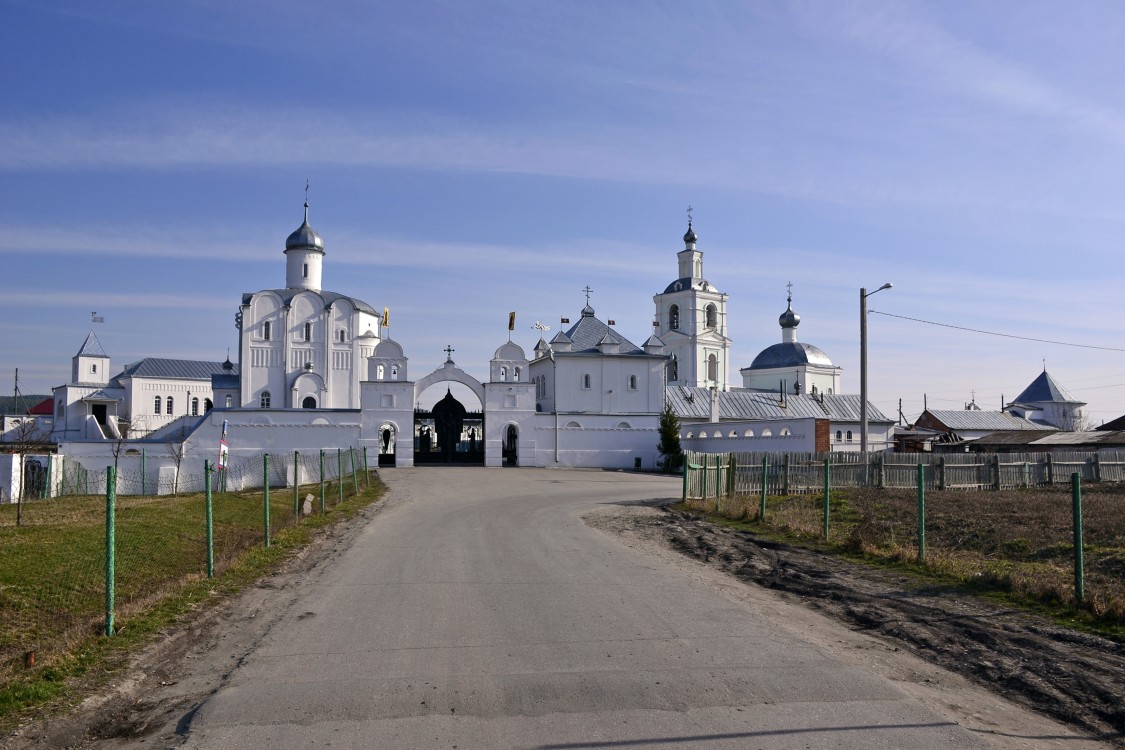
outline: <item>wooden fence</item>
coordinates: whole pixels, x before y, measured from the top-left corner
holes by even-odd
[[[1070,483],[1073,472],[1079,472],[1084,483],[1125,481],[1125,452],[1107,451],[1001,454],[991,453],[953,454],[899,453],[870,453],[865,457],[859,453],[701,453],[689,451],[685,454],[684,499],[760,494],[765,482],[767,495],[773,496],[822,492],[824,461],[829,460],[832,488],[862,487],[915,488],[917,483],[917,465],[923,464],[927,490],[990,490],[1013,489]]]

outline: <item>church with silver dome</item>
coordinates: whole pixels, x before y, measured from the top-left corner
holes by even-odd
[[[355,297],[323,289],[325,242],[310,224],[307,199],[302,224],[284,241],[285,285],[242,294],[236,315],[237,362],[171,364],[124,371],[119,389],[108,388],[109,356],[89,343],[75,357],[73,382],[56,389],[59,453],[103,467],[108,444],[143,425],[146,441],[177,441],[194,459],[210,458],[222,438],[235,455],[363,446],[385,467],[447,462],[494,466],[554,466],[652,469],[660,464],[658,426],[666,405],[680,418],[683,447],[699,451],[817,452],[859,450],[860,396],[840,394],[841,370],[818,347],[797,340],[800,317],[793,309],[792,285],[780,319],[781,341],[764,348],[741,373],[741,386],[730,383],[732,352],[727,295],[703,275],[703,253],[690,217],[676,261],[676,277],[654,296],[653,333],[639,346],[598,316],[588,300],[576,323],[548,341],[541,339],[528,356],[519,344],[502,338],[482,380],[459,368],[449,347],[445,363],[429,374],[411,378],[405,346],[389,338],[388,311]],[[869,404],[869,444],[874,451],[890,447],[894,423]],[[456,385],[470,402],[462,405],[449,393],[431,409],[420,405],[427,388]],[[151,455],[146,471],[178,473],[178,463],[166,466]]]

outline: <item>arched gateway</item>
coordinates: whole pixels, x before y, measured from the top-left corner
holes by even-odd
[[[447,359],[442,367],[417,382],[414,389],[414,461],[416,465],[437,464],[485,465],[485,417],[483,409],[485,401],[485,388],[479,381],[457,368],[450,357],[453,349],[447,349]],[[468,411],[447,386],[447,394],[429,410],[418,407],[418,400],[427,389],[444,382],[448,384],[456,382],[468,388],[480,401],[481,411]]]
[[[490,363],[488,380],[483,383],[457,367],[451,357],[453,348],[446,348],[447,360],[433,372],[414,382],[408,378],[408,361],[398,343],[386,337],[369,360],[368,379],[364,381],[361,415],[361,441],[379,452],[381,465],[403,466],[444,464],[498,466],[535,466],[536,442],[533,425],[536,412],[536,383],[531,380],[527,357],[519,346],[508,341],[498,349]],[[419,408],[422,394],[436,385],[447,393],[429,409]]]

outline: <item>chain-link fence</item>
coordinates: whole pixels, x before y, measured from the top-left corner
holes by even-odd
[[[84,468],[75,462],[57,475],[73,491],[70,495],[22,501],[18,517],[15,505],[0,506],[0,685],[33,663],[47,664],[72,650],[75,644],[92,636],[128,626],[129,617],[190,582],[221,573],[252,547],[267,545],[273,535],[311,515],[322,514],[366,489],[371,481],[364,448],[244,456],[223,469],[184,462],[171,487],[150,481],[159,477],[138,472],[117,472],[112,465],[99,471]]]
[[[691,506],[774,531],[875,558],[916,562],[965,582],[1013,591],[1037,600],[1081,607],[1112,623],[1125,623],[1125,483],[1106,480],[1108,466],[1116,466],[1116,458],[1092,455],[1052,456],[1052,461],[991,455],[960,457],[961,461],[916,460],[909,475],[899,456],[896,463],[867,463],[854,453],[838,461],[838,456],[753,456],[688,453],[684,475],[684,500]],[[1007,490],[1003,473],[1006,466],[1031,482]],[[866,484],[862,475],[882,472],[895,480]],[[1083,477],[1098,467],[1103,481],[1086,483]],[[1058,473],[1064,466],[1073,470],[1063,486]],[[963,475],[956,483],[948,480],[955,470]],[[968,472],[978,472],[975,484],[966,478]]]

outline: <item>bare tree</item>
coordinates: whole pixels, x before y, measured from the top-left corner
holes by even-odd
[[[116,424],[117,430],[111,446],[111,450],[114,458],[114,465],[115,475],[118,471],[120,457],[124,452],[131,434],[131,422],[118,418]]]
[[[176,469],[175,476],[173,482],[173,495],[178,494],[178,489],[180,477],[180,471],[183,460],[185,456],[189,451],[191,446],[191,441],[185,439],[186,435],[185,427],[181,427],[180,432],[179,439],[169,441],[167,445],[168,451],[174,462]]]
[[[47,453],[51,444],[49,438],[50,431],[43,426],[34,416],[28,415],[17,419],[11,432],[12,438],[11,443],[14,453],[18,458],[20,479],[18,486],[16,501],[17,507],[17,526],[22,526],[22,502],[29,483],[26,472],[28,455],[36,453]],[[44,480],[49,483],[51,477],[47,476]]]

